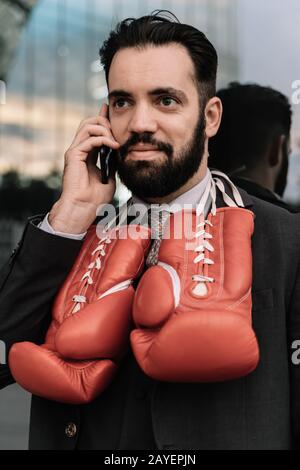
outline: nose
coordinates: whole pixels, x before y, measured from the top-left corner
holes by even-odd
[[[148,106],[145,104],[139,104],[134,107],[129,124],[129,132],[141,133],[146,132],[155,133],[157,130],[157,123],[154,116],[154,113],[150,106]]]

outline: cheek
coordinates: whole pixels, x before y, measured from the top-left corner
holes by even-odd
[[[182,127],[178,128],[176,133],[174,136],[173,146],[176,154],[181,153],[190,142],[193,136],[193,129],[194,128],[186,126],[188,127],[180,126]]]
[[[127,125],[126,124],[126,120],[120,116],[116,117],[115,116],[110,118],[111,130],[112,133],[114,137],[119,143],[123,144],[128,137],[126,134]]]
[[[173,147],[175,152],[179,150],[189,138],[191,132],[188,125],[182,119],[173,119],[169,123],[165,122],[161,122],[161,125],[159,126],[158,139],[161,134],[163,141],[170,143]]]

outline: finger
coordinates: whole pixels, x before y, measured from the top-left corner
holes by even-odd
[[[112,135],[111,131],[102,125],[96,124],[86,124],[82,129],[76,136],[72,143],[71,147],[77,146],[78,145],[85,140],[90,137],[95,136],[106,136],[111,138],[114,139],[113,135]]]
[[[100,124],[108,128],[112,128],[111,127],[110,121],[106,117],[98,115],[93,117],[87,118],[81,121],[80,125],[79,125],[75,135],[77,135],[86,125],[91,124]]]
[[[79,145],[76,148],[77,151],[84,152],[89,152],[94,149],[103,145],[105,145],[109,147],[109,148],[118,149],[120,146],[120,144],[114,140],[104,136],[100,136],[102,137],[91,137],[87,139]],[[74,151],[76,149],[73,149],[73,153]]]

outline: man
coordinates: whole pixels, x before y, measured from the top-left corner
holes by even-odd
[[[113,179],[106,185],[100,183],[100,174],[91,151],[103,144],[117,151],[119,175],[137,199],[145,203],[191,204],[197,205],[207,186],[209,174],[207,170],[208,140],[217,132],[221,117],[221,101],[215,94],[217,54],[205,35],[191,27],[157,15],[122,21],[101,48],[101,57],[107,77],[109,96],[109,115],[105,118],[106,106],[102,107],[100,115],[82,122],[71,146],[66,153],[62,195],[45,219],[44,215],[30,218],[18,247],[1,273],[1,337],[8,346],[24,340],[42,343],[50,320],[50,313],[54,298],[74,262],[82,244],[81,239],[94,219],[97,207],[112,200],[115,188]],[[253,270],[252,296],[253,304],[253,327],[257,336],[261,355],[259,365],[253,373],[239,379],[213,383],[172,383],[154,380],[143,373],[130,350],[124,359],[111,385],[94,401],[82,406],[68,405],[33,396],[31,410],[30,449],[288,449],[299,444],[299,404],[300,378],[297,366],[291,363],[291,343],[300,336],[299,217],[248,195],[241,190],[244,206],[255,213],[255,228],[252,244]],[[1,386],[14,382],[7,366],[0,368]]]
[[[210,160],[211,165],[232,176],[232,180],[239,186],[255,196],[284,208],[292,212],[297,210],[282,200],[287,181],[290,147],[290,135],[292,116],[291,107],[286,96],[270,87],[265,87],[255,84],[241,84],[234,82],[227,87],[218,91],[217,96],[221,99],[223,107],[222,121],[217,135],[209,141]]]

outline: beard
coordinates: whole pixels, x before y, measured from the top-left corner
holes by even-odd
[[[202,108],[199,118],[192,137],[175,156],[173,147],[168,143],[155,140],[150,132],[145,132],[141,134],[133,133],[126,143],[120,147],[117,152],[117,169],[120,180],[132,193],[141,199],[167,196],[181,187],[196,173],[202,161],[203,157],[205,141],[205,127],[204,108]],[[162,160],[161,156],[154,160],[141,160],[135,161],[126,159],[129,152],[129,148],[138,143],[143,143],[153,145],[164,154]]]

